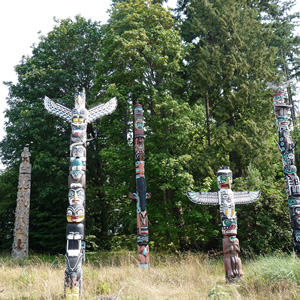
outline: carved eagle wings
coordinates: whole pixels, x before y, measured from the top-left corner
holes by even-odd
[[[88,114],[87,123],[90,123],[106,115],[113,113],[117,106],[117,100],[115,97],[105,103],[100,104],[88,110]],[[70,122],[72,121],[72,110],[60,104],[56,103],[46,96],[44,99],[44,106],[48,112],[52,113],[53,114],[64,119],[65,121]]]
[[[218,193],[216,192],[187,192],[187,195],[190,200],[195,203],[199,204],[212,205],[216,205],[219,203],[218,198]]]
[[[198,204],[209,205],[215,205],[219,204],[218,196],[218,192],[187,192],[187,197],[193,202]],[[243,192],[233,192],[234,203],[237,204],[245,204],[253,202],[259,199],[260,195],[260,191],[245,191]]]
[[[260,195],[261,195],[260,191],[245,191],[243,192],[233,192],[234,198],[235,205],[236,204],[245,204],[254,202],[259,199]]]
[[[267,86],[271,89],[273,89],[275,91],[284,91],[284,89],[288,87],[291,81],[289,79],[288,81],[281,83],[278,85],[271,82],[267,82]]]
[[[115,97],[113,98],[107,102],[102,104],[100,104],[88,110],[88,118],[87,122],[90,123],[94,121],[99,118],[104,117],[102,116],[108,115],[114,112],[117,106],[117,100]]]
[[[47,111],[55,115],[64,119],[65,121],[70,122],[72,121],[72,117],[71,110],[60,104],[54,102],[49,98],[46,96],[44,99],[44,106]]]

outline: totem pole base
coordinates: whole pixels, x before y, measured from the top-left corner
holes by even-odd
[[[81,298],[82,294],[82,276],[75,285],[71,278],[67,278],[70,280],[65,280],[64,287],[64,295],[65,299],[70,300],[76,300]]]
[[[229,277],[227,272],[225,272],[225,277],[227,285],[228,284],[232,284],[237,282],[237,281],[242,277],[237,275],[234,277]]]
[[[139,264],[140,268],[145,269],[147,269],[149,266],[149,264]]]
[[[23,259],[28,257],[28,254],[24,252],[15,250],[13,250],[11,254],[12,258],[15,260],[23,260]]]
[[[70,287],[66,287],[65,290],[65,299],[68,300],[75,300],[80,299],[80,293],[81,295],[80,287],[78,286],[76,287],[75,287],[71,289]]]

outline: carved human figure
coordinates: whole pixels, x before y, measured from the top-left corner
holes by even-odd
[[[241,259],[239,258],[239,254],[240,250],[239,241],[236,236],[224,236],[223,241],[224,264],[225,266],[226,278],[232,278],[239,277],[243,276]]]
[[[150,260],[149,253],[149,246],[146,244],[142,245],[139,245],[137,246],[138,256],[139,263],[141,267],[146,266],[148,265]]]

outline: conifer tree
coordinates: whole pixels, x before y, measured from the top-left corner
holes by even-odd
[[[7,135],[1,143],[1,157],[8,169],[17,170],[19,162],[19,158],[24,145],[29,144],[31,155],[31,161],[33,166],[32,173],[31,207],[30,216],[30,247],[38,251],[48,251],[56,253],[65,247],[65,226],[66,220],[65,211],[68,205],[68,189],[67,182],[68,174],[70,125],[55,117],[48,114],[43,105],[43,98],[47,96],[68,107],[73,109],[74,101],[74,91],[85,88],[87,92],[87,104],[100,103],[100,98],[92,98],[90,92],[93,86],[94,73],[93,69],[100,51],[101,31],[100,24],[77,16],[74,21],[70,19],[62,20],[56,20],[57,26],[46,36],[40,36],[39,44],[33,46],[32,56],[24,57],[15,69],[19,79],[16,84],[10,82],[6,83],[9,89],[6,129]],[[11,191],[11,198],[10,203],[15,207],[16,196]],[[3,197],[0,201],[9,201]]]
[[[192,43],[193,47],[187,59],[186,68],[190,80],[191,98],[191,103],[204,103],[206,110],[206,129],[199,132],[200,143],[195,146],[198,153],[205,153],[197,157],[198,164],[204,167],[199,171],[200,176],[212,176],[218,166],[223,165],[230,165],[235,175],[240,176],[244,174],[247,167],[251,161],[258,168],[270,172],[263,162],[274,156],[275,151],[271,146],[271,140],[273,132],[272,105],[269,94],[265,88],[265,81],[274,77],[275,73],[273,68],[274,54],[270,46],[269,32],[265,30],[258,20],[255,10],[249,8],[246,1],[221,0],[213,1],[196,1],[192,0],[183,3],[185,16],[182,27],[182,35],[187,42]]]
[[[104,29],[104,34],[102,58],[97,67],[98,72],[97,83],[99,89],[108,90],[109,84],[113,94],[118,98],[119,104],[118,109],[112,117],[116,133],[115,137],[107,141],[111,149],[106,157],[105,163],[112,168],[110,187],[105,188],[109,199],[113,198],[110,193],[116,194],[120,191],[124,192],[123,186],[131,186],[131,192],[134,188],[135,169],[133,163],[122,165],[118,157],[125,156],[133,162],[132,135],[132,109],[135,103],[142,103],[145,113],[146,134],[145,143],[146,153],[145,168],[148,192],[153,191],[152,196],[148,203],[148,212],[150,223],[150,239],[161,246],[167,248],[171,240],[177,247],[183,239],[179,229],[184,225],[182,202],[186,200],[184,193],[191,184],[191,178],[188,170],[190,133],[194,127],[192,110],[184,100],[177,97],[175,91],[182,83],[179,73],[183,52],[183,45],[178,31],[175,26],[172,16],[159,4],[154,4],[150,1],[137,0],[127,2],[117,3],[111,11],[111,17]],[[131,226],[123,226],[134,233],[135,219],[131,217]],[[127,173],[121,173],[126,166]],[[132,212],[135,206],[131,206]]]

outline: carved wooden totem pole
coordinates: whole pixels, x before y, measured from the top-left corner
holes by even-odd
[[[29,227],[29,220],[30,198],[31,176],[30,151],[28,147],[24,147],[22,154],[22,162],[19,169],[19,178],[18,187],[17,202],[15,214],[14,240],[12,248],[12,257],[18,259],[22,259],[28,257],[28,253]]]
[[[232,171],[227,167],[223,167],[217,170],[218,192],[187,192],[188,197],[193,203],[208,205],[210,204],[215,205],[220,204],[220,210],[223,240],[223,250],[224,256],[225,276],[227,282],[232,282],[242,276],[242,265],[239,256],[240,249],[239,242],[236,236],[237,234],[237,218],[235,208],[235,204],[247,204],[255,201],[261,196],[259,191],[232,192],[231,188],[232,180]]]
[[[143,108],[141,104],[136,104],[134,110],[134,130],[135,152],[136,179],[136,193],[131,193],[130,197],[137,200],[137,246],[138,258],[141,268],[147,268],[149,265],[149,250],[148,227],[148,218],[146,210],[146,199],[150,198],[151,194],[146,192],[146,183],[144,167],[145,152],[144,143],[144,131],[143,112]]]
[[[69,205],[66,212],[67,218],[66,238],[67,242],[66,247],[66,265],[64,285],[64,294],[67,299],[76,299],[80,297],[82,293],[82,272],[81,265],[85,258],[85,209],[86,201],[85,197],[86,181],[86,153],[87,131],[87,124],[92,122],[106,115],[113,113],[117,105],[117,100],[114,98],[106,103],[98,105],[88,111],[85,107],[85,91],[75,94],[75,108],[72,110],[54,102],[45,96],[44,105],[49,112],[58,116],[71,123],[72,132],[70,139],[70,162],[68,182],[69,191],[68,195]]]
[[[296,254],[300,256],[300,188],[299,179],[297,175],[297,169],[295,165],[295,158],[294,149],[297,142],[293,142],[290,132],[292,129],[291,110],[292,106],[285,103],[284,98],[284,89],[288,88],[289,82],[280,85],[276,85],[268,82],[268,86],[277,92],[273,95],[274,109],[278,130],[279,143],[275,141],[281,154],[286,191],[288,199],[288,204],[292,233],[293,247]]]

